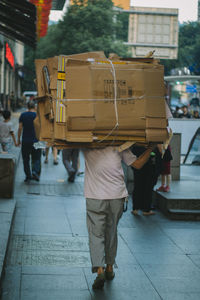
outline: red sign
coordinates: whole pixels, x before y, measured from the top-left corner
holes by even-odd
[[[6,44],[6,58],[11,66],[12,66],[13,69],[14,67],[14,57],[10,47],[9,46],[7,42]]]

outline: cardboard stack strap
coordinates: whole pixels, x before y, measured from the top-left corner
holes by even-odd
[[[38,93],[38,112],[35,124],[38,139],[61,148],[88,147],[101,147],[107,145],[120,145],[127,141],[132,142],[144,143],[155,142],[164,142],[168,137],[163,66],[156,60],[152,58],[121,60],[123,59],[107,59],[103,52],[90,52],[81,54],[66,56],[61,55],[53,58],[35,60],[36,72],[36,81]]]

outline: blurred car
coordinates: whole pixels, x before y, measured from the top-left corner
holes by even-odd
[[[37,91],[25,91],[24,90],[23,95],[26,100],[26,103],[31,100],[33,100],[36,95],[37,97]]]

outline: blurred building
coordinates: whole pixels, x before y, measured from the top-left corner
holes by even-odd
[[[21,85],[23,78],[22,66],[24,65],[24,45],[16,41],[10,39],[0,34],[0,108],[6,109],[10,109],[11,104],[10,101],[10,96],[13,91],[15,102],[21,97],[22,93]]]
[[[145,56],[151,51],[155,50],[154,56],[163,59],[176,59],[178,51],[178,9],[164,8],[135,7],[131,7],[131,9],[126,13],[129,13],[129,24],[128,41],[126,44],[131,47],[132,56],[137,57]]]
[[[115,6],[125,9],[130,9],[130,0],[112,0],[114,5]],[[73,4],[73,0],[70,0],[69,4]]]
[[[200,21],[200,0],[198,0],[198,14],[197,19],[199,23]]]

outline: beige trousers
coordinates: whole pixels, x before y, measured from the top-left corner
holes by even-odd
[[[98,267],[104,267],[106,263],[112,265],[115,263],[115,259],[117,252],[117,226],[120,218],[123,212],[124,198],[120,199],[104,200],[90,199],[86,198],[87,218],[87,224],[89,236],[89,240],[90,254],[92,266],[92,272],[97,272]]]

